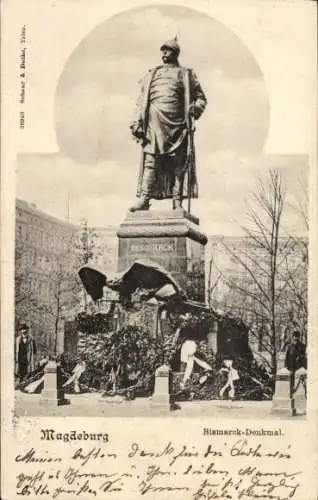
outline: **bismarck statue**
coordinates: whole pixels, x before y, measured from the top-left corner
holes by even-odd
[[[142,84],[141,92],[137,105],[137,116],[131,127],[132,134],[141,144],[143,153],[138,182],[137,195],[139,199],[130,211],[149,210],[151,199],[160,199],[173,198],[173,208],[181,208],[183,198],[198,198],[198,192],[193,139],[194,127],[194,121],[200,117],[206,107],[207,101],[204,93],[194,72],[190,69],[180,66],[178,59],[180,48],[176,39],[165,42],[161,47],[161,51],[163,64],[150,70],[144,78]]]

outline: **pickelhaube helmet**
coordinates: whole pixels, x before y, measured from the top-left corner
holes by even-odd
[[[177,40],[177,37],[173,38],[175,39],[171,39],[166,41],[161,45],[160,50],[163,50],[164,48],[168,48],[172,50],[178,54],[180,53],[180,47]]]

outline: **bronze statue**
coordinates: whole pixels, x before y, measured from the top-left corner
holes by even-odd
[[[205,95],[195,74],[192,70],[179,65],[178,58],[180,51],[179,45],[175,39],[165,42],[161,47],[161,51],[163,64],[150,70],[144,78],[142,83],[141,92],[137,105],[137,116],[131,127],[132,134],[142,146],[142,162],[139,175],[137,193],[138,201],[130,210],[148,210],[150,206],[150,199],[161,199],[172,198],[174,209],[181,208],[183,199],[188,198],[190,206],[190,198],[198,198],[198,190],[196,174],[193,138],[194,128],[194,121],[200,117],[206,106],[207,101]]]

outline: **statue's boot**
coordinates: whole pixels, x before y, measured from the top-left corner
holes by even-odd
[[[141,196],[139,199],[129,210],[132,212],[144,210],[149,210],[150,205],[149,200],[150,199],[142,195]]]
[[[155,180],[155,170],[152,168],[145,168],[144,171],[142,184],[141,195],[139,199],[136,204],[131,207],[130,210],[132,212],[143,210],[149,210],[150,206],[150,200],[152,192],[152,188]]]

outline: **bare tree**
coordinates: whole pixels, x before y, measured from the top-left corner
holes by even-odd
[[[89,227],[86,218],[81,223],[81,230],[77,234],[74,243],[75,248],[78,258],[78,263],[81,265],[85,265],[92,261],[95,254],[96,248],[96,244],[97,236],[96,232],[93,228]]]
[[[281,318],[280,301],[281,289],[283,285],[281,281],[281,269],[290,245],[289,241],[281,242],[281,225],[286,193],[279,170],[270,170],[266,180],[259,179],[255,192],[251,194],[251,198],[247,205],[247,211],[248,221],[247,225],[242,227],[245,234],[244,245],[238,250],[232,248],[223,241],[223,247],[240,269],[240,279],[229,276],[224,276],[233,294],[241,296],[244,300],[241,304],[242,317],[249,318],[254,327],[250,330],[261,337],[262,349],[268,354],[267,359],[271,371],[274,375],[277,370],[277,353],[279,349],[279,327]]]
[[[51,269],[49,277],[51,288],[49,296],[46,301],[42,303],[42,313],[47,322],[51,324],[53,331],[54,346],[53,347],[54,353],[57,354],[57,349],[58,333],[63,326],[63,322],[66,316],[75,316],[76,310],[79,303],[80,285],[77,275],[78,265],[74,253],[69,251],[55,259],[52,263]]]
[[[78,277],[78,270],[87,257],[90,248],[86,246],[85,251],[76,247],[76,236],[68,235],[64,241],[64,245],[57,245],[53,252],[47,254],[40,248],[29,246],[22,241],[17,242],[15,250],[15,310],[16,328],[18,329],[20,322],[27,322],[36,338],[39,352],[56,351],[57,334],[63,323],[62,318],[70,315],[79,302],[79,294],[81,289]]]
[[[287,313],[290,323],[300,331],[303,341],[307,342],[308,296],[308,268],[309,262],[308,241],[308,237],[297,237],[289,234],[291,251],[290,254],[285,256],[285,264],[283,268],[285,287],[285,301]],[[309,228],[309,220],[308,207],[309,203],[308,196],[308,191],[306,183],[306,173],[298,178],[298,193],[294,204],[291,205],[301,221],[304,233],[308,236]]]
[[[208,273],[207,286],[207,301],[210,308],[212,307],[213,295],[217,288],[222,276],[221,272],[217,272],[217,274],[214,278],[213,270],[214,264],[214,259],[213,254],[211,258],[209,261]]]

